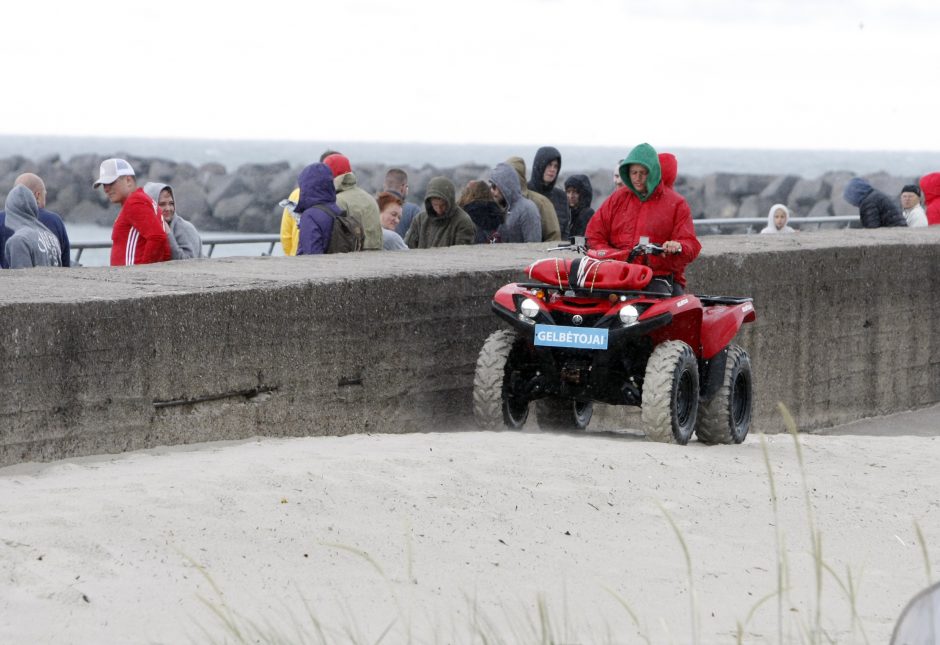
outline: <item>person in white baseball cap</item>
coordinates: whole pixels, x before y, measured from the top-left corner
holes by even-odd
[[[171,252],[163,220],[155,202],[142,189],[137,187],[134,169],[125,159],[111,158],[103,161],[100,166],[98,180],[94,182],[93,187],[101,186],[105,194],[112,203],[121,204],[121,209],[115,221],[112,232],[111,266],[123,266],[159,262],[171,259]]]

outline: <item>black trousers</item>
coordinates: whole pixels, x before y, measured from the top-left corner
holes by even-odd
[[[667,274],[663,275],[655,275],[647,286],[645,290],[648,291],[665,295],[676,296],[684,294],[684,290],[681,285],[674,281],[673,274]]]

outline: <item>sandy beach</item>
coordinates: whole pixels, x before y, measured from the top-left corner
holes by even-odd
[[[817,607],[825,634],[839,643],[887,643],[897,616],[912,595],[927,585],[928,574],[915,526],[918,522],[934,559],[940,554],[940,438],[903,434],[924,416],[912,413],[852,425],[849,435],[800,435],[812,518],[808,517],[804,480],[791,435],[767,436],[766,449],[778,498],[776,514],[761,439],[751,435],[742,446],[661,445],[628,433],[458,432],[257,440],[162,449],[0,468],[0,643],[163,643],[268,641],[386,643],[541,642],[544,630],[563,643],[735,643],[739,622],[746,643],[801,642],[812,628]],[[822,596],[817,598],[810,534],[813,524],[821,535],[823,569]],[[778,565],[784,569],[789,585],[777,603]],[[874,428],[894,428],[898,436],[863,436]]]

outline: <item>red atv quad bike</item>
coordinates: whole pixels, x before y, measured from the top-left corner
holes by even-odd
[[[474,381],[474,416],[480,427],[520,429],[526,422],[530,404],[534,402],[541,429],[570,430],[586,428],[591,420],[594,403],[640,406],[646,436],[655,441],[687,444],[694,431],[704,443],[741,443],[748,433],[752,410],[752,376],[749,356],[742,347],[730,343],[743,323],[756,320],[752,299],[740,297],[682,295],[673,297],[644,290],[653,278],[652,270],[641,261],[664,250],[644,237],[631,251],[599,252],[586,250],[581,237],[572,244],[551,250],[576,250],[582,256],[571,260],[553,257],[536,261],[526,269],[531,282],[511,283],[497,290],[491,308],[512,327],[494,332],[485,341],[477,362]]]

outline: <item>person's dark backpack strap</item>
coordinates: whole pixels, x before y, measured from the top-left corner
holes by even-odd
[[[330,216],[334,223],[329,246],[325,252],[329,254],[361,251],[364,243],[364,232],[362,226],[344,210],[338,215],[323,205],[315,205],[314,207]]]

